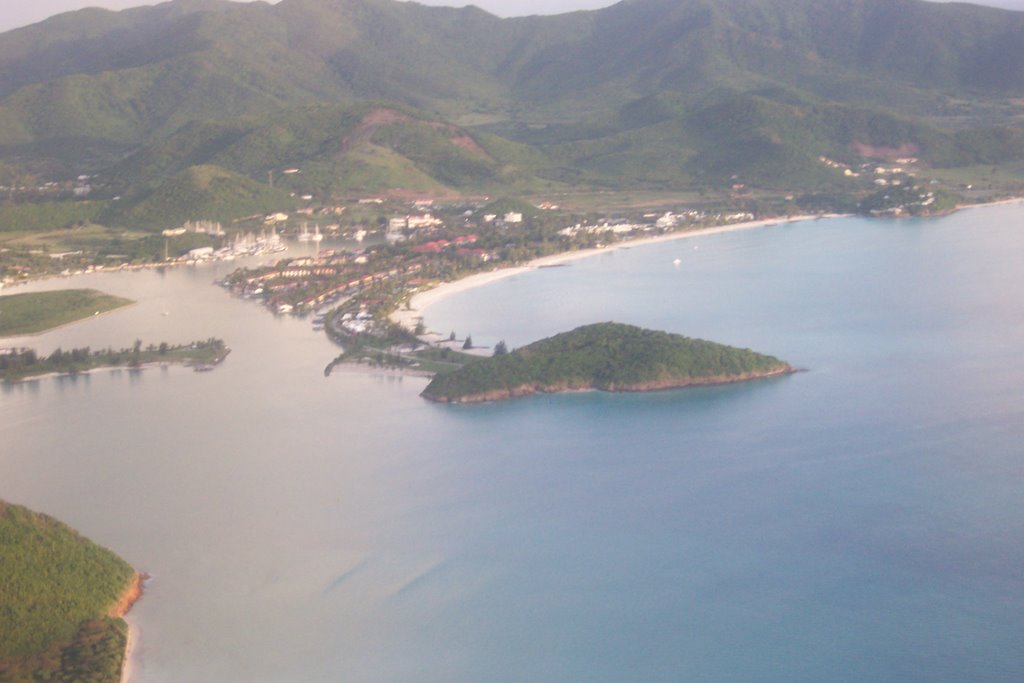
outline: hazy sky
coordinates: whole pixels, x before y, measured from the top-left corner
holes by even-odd
[[[58,13],[90,6],[98,6],[113,9],[121,9],[146,4],[157,4],[157,0],[51,0],[0,0],[0,31],[37,22]],[[581,9],[593,9],[613,4],[617,0],[419,0],[424,4],[461,6],[467,4],[474,4],[500,16],[511,16],[533,14],[550,14]],[[1024,0],[987,0],[977,3],[1024,10]]]

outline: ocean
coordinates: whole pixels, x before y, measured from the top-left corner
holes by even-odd
[[[30,340],[40,348],[222,337],[234,351],[216,372],[196,374],[180,368],[100,373],[0,387],[0,497],[57,516],[154,576],[130,618],[138,633],[133,679],[140,681],[862,681],[867,680],[1018,681],[1024,678],[1024,438],[1024,206],[1011,204],[920,220],[829,219],[619,249],[561,267],[534,270],[448,297],[426,310],[428,328],[512,347],[585,323],[614,320],[769,352],[807,371],[746,384],[643,394],[575,393],[472,406],[441,406],[419,399],[424,379],[321,372],[338,351],[306,321],[278,317],[209,285],[225,266],[96,276],[34,284],[35,289],[85,285],[140,300],[133,307]]]

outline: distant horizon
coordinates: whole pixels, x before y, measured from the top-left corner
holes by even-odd
[[[14,8],[6,8],[0,20],[0,33],[43,21],[55,15],[90,7],[99,7],[116,11],[149,5],[157,5],[170,0],[38,0],[30,5],[17,4]],[[475,5],[495,15],[505,17],[539,14],[556,14],[580,10],[593,10],[616,4],[618,0],[412,0],[424,5],[461,7],[468,5]],[[1024,11],[1024,0],[990,0],[986,2],[969,3],[1020,11]],[[281,0],[262,0],[271,4],[275,4]],[[236,2],[250,2],[255,0],[230,0]],[[945,2],[950,0],[928,0],[938,2]]]

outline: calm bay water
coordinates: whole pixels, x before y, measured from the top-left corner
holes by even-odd
[[[58,516],[154,576],[148,595],[132,613],[140,634],[138,681],[622,681],[1021,680],[1024,676],[1024,394],[1024,206],[984,208],[929,221],[818,221],[622,250],[514,277],[446,299],[427,311],[428,326],[514,346],[587,322],[614,320],[703,337],[777,355],[809,371],[762,383],[641,395],[574,394],[457,408],[428,404],[417,397],[425,381],[340,374],[324,379],[321,369],[338,351],[305,321],[276,318],[209,285],[216,269],[188,269],[40,283],[36,289],[83,285],[137,298],[139,305],[31,340],[39,349],[221,336],[235,351],[217,372],[198,374],[175,368],[52,379],[0,389],[0,497]]]

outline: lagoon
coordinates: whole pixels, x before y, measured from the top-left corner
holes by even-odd
[[[180,368],[109,372],[0,387],[0,497],[55,515],[155,577],[130,617],[139,637],[134,670],[138,681],[271,681],[690,680],[703,681],[1020,680],[1024,675],[1024,500],[1024,394],[1023,206],[975,209],[940,219],[881,221],[852,218],[806,222],[630,248],[512,277],[444,299],[425,311],[429,328],[516,346],[589,322],[612,320],[748,347],[783,358],[810,371],[752,384],[637,395],[571,394],[465,407],[438,406],[418,398],[426,380],[321,372],[338,351],[306,321],[275,317],[210,285],[224,266],[94,276],[33,284],[32,289],[87,286],[140,301],[138,305],[30,340],[39,350],[221,337],[234,351],[216,372],[196,374]]]

